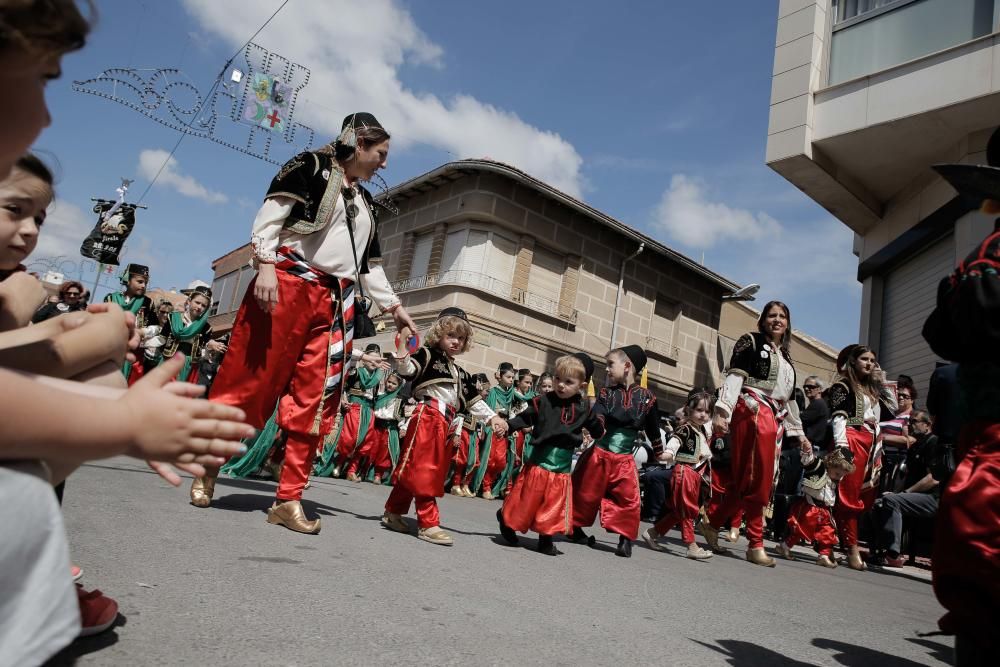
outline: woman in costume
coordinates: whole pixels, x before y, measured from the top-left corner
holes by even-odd
[[[840,481],[834,514],[842,545],[848,552],[848,564],[852,569],[861,570],[865,568],[858,545],[858,518],[863,511],[868,510],[875,497],[872,491],[878,480],[881,448],[879,422],[892,415],[896,408],[895,398],[884,384],[884,373],[879,369],[873,352],[864,345],[851,345],[841,351],[836,364],[841,375],[830,388],[827,401],[831,410],[831,422],[834,438],[834,446],[849,449],[852,453],[855,470]]]
[[[725,552],[718,542],[719,528],[725,526],[739,510],[743,510],[749,544],[745,559],[755,564],[773,568],[775,561],[765,553],[763,545],[764,509],[770,500],[784,433],[805,439],[796,403],[791,400],[795,386],[795,372],[789,352],[791,336],[790,312],[785,304],[773,300],[765,306],[758,320],[757,331],[744,334],[736,343],[721,393],[714,410],[713,431],[718,434],[728,433],[732,451],[730,467],[731,483],[722,502],[714,507],[702,524],[702,531],[711,549],[717,553]]]
[[[371,113],[356,113],[345,117],[339,139],[317,151],[298,154],[283,166],[272,181],[252,228],[251,243],[258,274],[245,295],[234,324],[229,348],[210,393],[211,399],[243,408],[251,425],[261,428],[278,404],[278,424],[287,434],[284,465],[274,504],[267,514],[269,523],[312,535],[320,531],[320,521],[307,519],[300,501],[319,446],[332,430],[339,409],[346,361],[352,356],[357,282],[364,279],[364,291],[381,311],[390,313],[398,330],[415,328],[389,284],[382,266],[374,198],[361,184],[386,165],[390,136]],[[208,471],[207,477],[195,479],[191,491],[192,504],[202,507],[210,506],[217,471]]]

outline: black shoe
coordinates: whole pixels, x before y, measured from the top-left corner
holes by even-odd
[[[552,536],[546,535],[539,535],[537,549],[539,553],[551,556],[556,556],[561,554],[562,552],[557,549],[554,545]]]
[[[619,544],[615,552],[615,555],[626,558],[630,558],[632,554],[632,544],[631,540],[621,535],[619,542]]]
[[[502,514],[502,508],[497,511],[496,516],[499,524],[501,536],[511,545],[516,545],[519,543],[519,539],[515,531],[505,524]]]
[[[586,544],[592,548],[596,543],[596,536],[588,536],[581,527],[575,527],[573,533],[569,536],[570,541],[579,544]]]

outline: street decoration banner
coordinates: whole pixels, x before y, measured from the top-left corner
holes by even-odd
[[[272,132],[280,134],[284,132],[289,115],[289,104],[292,94],[291,87],[272,75],[259,72],[254,72],[245,91],[243,120]]]
[[[91,232],[83,242],[80,251],[83,257],[90,258],[104,264],[117,266],[119,262],[119,255],[125,242],[133,229],[135,222],[135,206],[130,204],[120,204],[110,201],[100,201],[92,208],[98,217],[97,223]],[[117,205],[116,209],[105,219],[105,214]]]

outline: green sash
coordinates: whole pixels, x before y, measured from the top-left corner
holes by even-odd
[[[610,428],[599,441],[594,444],[596,446],[616,454],[632,454],[637,433],[636,429],[624,428]]]
[[[473,480],[472,492],[478,493],[485,475],[492,446],[492,439],[493,430],[488,425],[484,430],[478,447],[479,453],[479,465]],[[498,385],[491,388],[485,400],[492,409],[499,412],[499,408],[510,409],[515,389],[512,385],[509,389],[503,389]],[[470,437],[470,462],[474,460],[472,453],[472,440]],[[508,438],[508,461],[510,457],[510,438]]]
[[[105,302],[109,302],[117,304],[124,310],[131,313],[137,317],[142,305],[145,301],[142,296],[132,297],[131,303],[126,304],[126,298],[125,294],[120,292],[110,294],[105,298]],[[128,379],[132,366],[132,362],[126,360],[122,367],[122,372],[125,378]]]
[[[208,310],[197,320],[193,321],[187,325],[183,324],[182,314],[178,312],[174,312],[169,315],[169,319],[171,336],[183,342],[189,341],[195,338],[204,330],[207,325],[208,319]],[[192,365],[192,361],[189,354],[185,358],[184,364],[176,380],[183,382],[186,381],[190,373]]]
[[[277,408],[261,431],[260,430],[254,439],[246,439],[242,442],[248,446],[248,450],[243,456],[231,459],[221,468],[221,472],[236,478],[246,478],[261,468],[265,462],[272,447],[279,430],[276,420],[277,414]]]

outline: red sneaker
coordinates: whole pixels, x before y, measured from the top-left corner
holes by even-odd
[[[77,588],[79,605],[81,617],[81,628],[80,637],[92,636],[107,630],[114,624],[118,613],[118,605],[116,601],[105,596],[97,589],[87,592],[79,584]]]
[[[83,574],[83,570],[79,566],[71,564],[70,572],[73,582],[78,582],[82,578]]]

